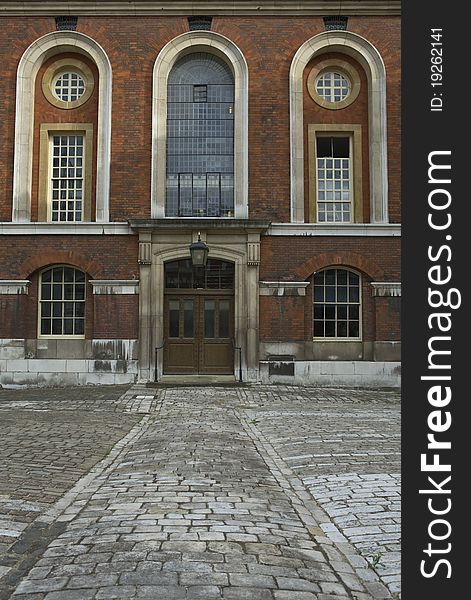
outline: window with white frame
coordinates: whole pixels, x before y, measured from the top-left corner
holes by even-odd
[[[91,217],[92,148],[92,124],[42,124],[41,128],[39,196],[38,200],[39,220],[57,223],[71,223],[89,221]]]
[[[52,87],[55,95],[58,99],[64,102],[73,102],[79,100],[85,92],[86,88],[86,84],[84,78],[76,71],[64,71],[54,78]]]
[[[333,71],[328,71],[321,74],[316,81],[316,91],[320,98],[327,102],[336,103],[340,102],[346,99],[350,92],[351,88],[351,83],[342,73]]]
[[[350,137],[331,136],[327,137],[318,136],[316,142],[317,190],[317,222],[347,223],[352,221],[352,178],[350,142]]]
[[[75,222],[83,220],[84,162],[84,135],[65,135],[51,135],[51,169],[50,192],[50,220],[54,222]]]
[[[314,338],[331,338],[360,339],[361,335],[361,279],[360,275],[348,269],[330,268],[318,272],[313,275],[313,332]]]
[[[39,287],[39,337],[55,337],[62,336],[83,338],[85,331],[85,300],[86,274],[80,270],[67,266],[55,266],[42,272],[40,276]]]

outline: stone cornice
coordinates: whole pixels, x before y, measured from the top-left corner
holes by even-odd
[[[112,222],[104,223],[89,222],[75,223],[57,223],[35,222],[0,222],[0,235],[100,235],[129,235],[133,233],[127,223]]]
[[[170,231],[174,230],[178,231],[187,230],[213,230],[215,229],[229,231],[266,231],[270,225],[269,221],[257,219],[210,218],[167,218],[163,219],[133,219],[129,220],[129,224],[132,229],[139,231],[160,231],[165,230]]]
[[[341,224],[329,223],[315,224],[305,223],[301,224],[293,223],[272,223],[269,228],[267,235],[276,236],[303,236],[307,237],[314,236],[325,236],[327,237],[336,236],[386,237],[401,237],[401,225],[388,223],[386,224],[367,224],[356,223],[350,224]]]
[[[310,282],[308,281],[260,281],[259,283],[261,296],[306,296],[306,289]]]
[[[50,1],[30,0],[25,2],[11,1],[0,1],[0,15],[6,16],[75,15],[114,15],[118,16],[163,15],[258,15],[302,16],[311,15],[319,16],[338,15],[381,15],[388,16],[401,14],[401,2],[397,0],[285,0],[281,2],[270,0],[237,0],[224,2],[220,0],[183,1],[163,0],[156,2],[150,0],[130,1],[123,0],[81,1],[68,0]]]

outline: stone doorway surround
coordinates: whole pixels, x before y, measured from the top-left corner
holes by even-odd
[[[140,296],[139,315],[139,382],[154,382],[156,372],[159,377],[163,370],[164,316],[164,263],[189,257],[189,245],[198,239],[198,233],[209,248],[209,257],[235,263],[234,308],[234,336],[235,346],[241,349],[243,381],[257,381],[259,368],[259,289],[260,237],[268,228],[271,222],[263,220],[235,219],[134,219],[129,221],[131,228],[139,234]],[[235,352],[234,373],[239,371],[239,352]]]

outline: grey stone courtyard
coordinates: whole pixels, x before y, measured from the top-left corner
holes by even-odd
[[[111,386],[40,390],[0,390],[0,600],[162,599],[187,598],[238,600],[371,600],[400,597],[400,420],[399,391],[330,389],[254,385],[227,387],[176,387],[156,388]]]

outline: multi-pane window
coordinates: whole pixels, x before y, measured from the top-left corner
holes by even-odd
[[[167,138],[166,217],[225,217],[234,215],[234,80],[231,70],[223,60],[211,54],[202,52],[184,56],[175,65],[170,73],[168,81]]]
[[[84,135],[74,135],[63,134],[51,136],[51,144],[50,148],[51,156],[50,191],[50,220],[54,222],[74,222],[83,220],[84,163]]]
[[[328,71],[319,76],[316,83],[316,90],[318,95],[327,102],[336,103],[345,100],[350,93],[351,85],[348,79],[340,73]]]
[[[215,289],[234,289],[234,280],[235,274],[234,267],[234,263],[213,259],[208,260],[206,268],[202,269],[197,269],[193,268],[189,259],[174,261],[165,264],[165,288],[179,288],[188,289],[192,288]]]
[[[74,102],[81,98],[85,92],[86,86],[84,79],[78,72],[71,72],[63,72],[58,75],[54,81],[53,86],[53,92],[58,99],[64,102]]]
[[[349,137],[330,137],[318,136],[316,140],[317,196],[317,222],[352,222],[352,180]]]
[[[345,338],[360,339],[360,334],[361,284],[360,276],[356,273],[345,269],[327,269],[314,274],[313,279],[313,333],[315,338]]]
[[[85,273],[72,267],[58,266],[42,272],[39,285],[39,332],[41,336],[78,336],[83,337],[85,329],[85,290],[86,280]]]

